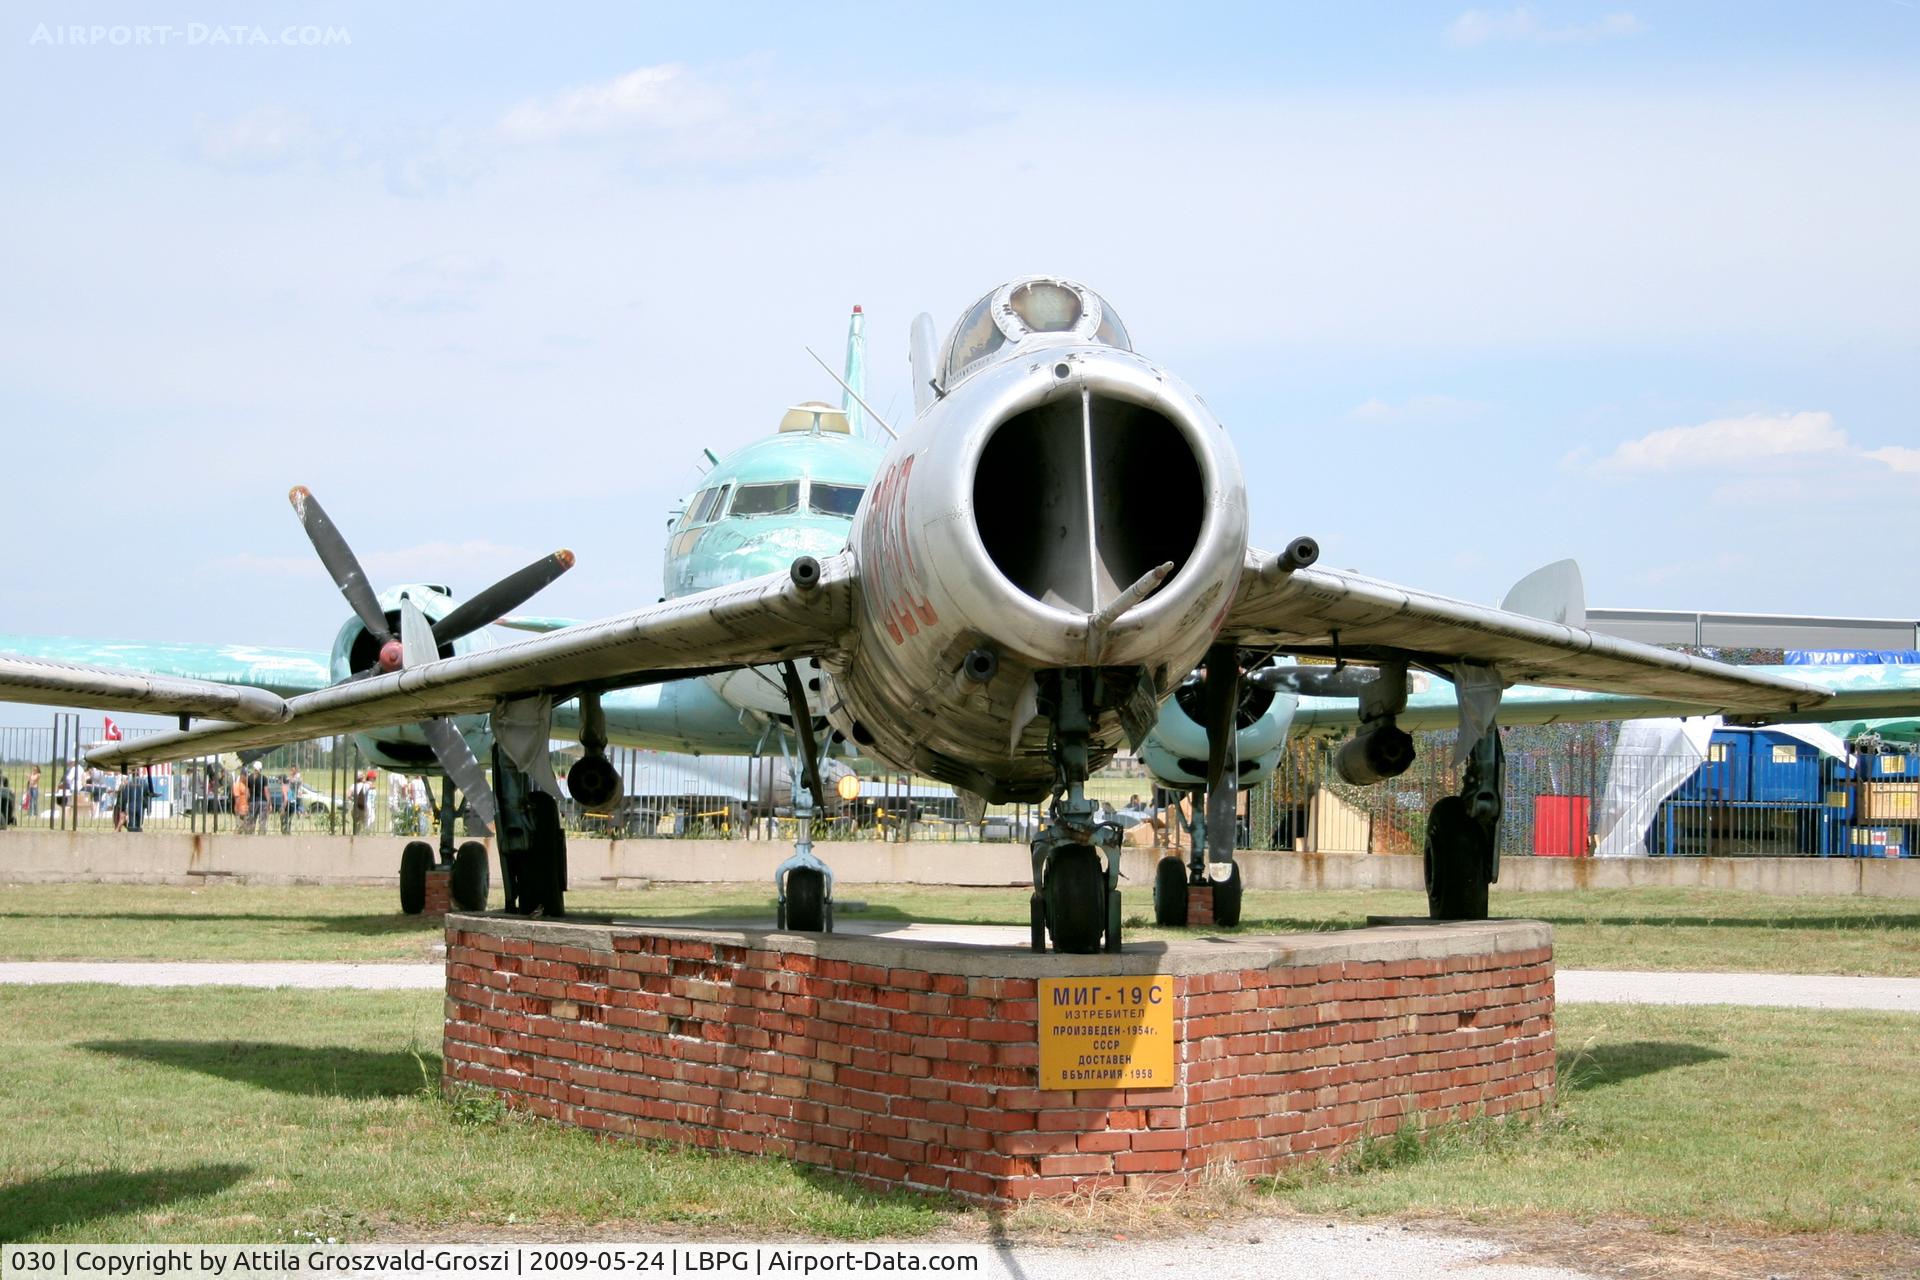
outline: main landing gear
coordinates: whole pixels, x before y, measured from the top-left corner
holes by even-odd
[[[1179,804],[1171,807],[1189,836],[1190,856],[1184,863],[1175,853],[1164,856],[1157,862],[1153,892],[1156,924],[1165,927],[1185,927],[1189,921],[1189,887],[1211,886],[1213,924],[1222,927],[1236,927],[1240,922],[1243,896],[1241,871],[1236,861],[1227,861],[1230,870],[1224,879],[1216,880],[1209,876],[1205,792],[1193,793],[1193,815],[1188,815]]]
[[[436,867],[448,869],[451,906],[460,911],[484,911],[490,891],[490,873],[486,846],[475,840],[455,844],[456,807],[452,780],[442,778],[438,820],[439,841],[437,859],[434,847],[424,840],[409,841],[403,849],[399,870],[401,909],[407,915],[421,914],[424,910],[428,872]]]
[[[1461,794],[1440,799],[1430,810],[1424,853],[1424,869],[1430,916],[1437,920],[1482,920],[1488,916],[1489,884],[1497,882],[1499,870],[1497,833],[1503,807],[1504,752],[1497,727],[1490,724],[1467,758]]]
[[[792,661],[782,663],[782,674],[791,717],[798,740],[802,778],[796,779],[792,791],[797,830],[794,853],[774,871],[777,896],[776,927],[797,932],[833,932],[832,871],[812,851],[812,826],[817,808],[824,806],[812,712],[807,703],[802,682]]]
[[[1071,954],[1121,951],[1121,897],[1118,889],[1120,829],[1116,824],[1095,822],[1094,805],[1083,792],[1089,769],[1089,738],[1092,727],[1087,684],[1094,674],[1080,669],[1058,672],[1052,750],[1057,777],[1048,825],[1031,844],[1034,891],[1030,900],[1031,947],[1045,952],[1050,937],[1054,951]]]

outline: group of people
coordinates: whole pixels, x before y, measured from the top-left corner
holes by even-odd
[[[261,762],[256,760],[246,768],[237,772],[224,785],[239,833],[252,834],[266,830],[276,821],[282,834],[290,833],[294,819],[304,811],[301,770],[295,764],[279,775],[267,775]]]

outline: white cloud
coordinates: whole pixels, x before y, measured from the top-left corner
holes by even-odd
[[[1514,42],[1538,44],[1587,44],[1642,34],[1648,28],[1633,13],[1624,11],[1608,14],[1591,22],[1557,26],[1544,25],[1529,5],[1521,5],[1504,12],[1476,8],[1463,12],[1447,27],[1447,42],[1457,47],[1472,47],[1495,42]]]
[[[280,107],[265,107],[233,120],[218,123],[201,119],[196,128],[196,145],[199,158],[216,168],[238,171],[262,171],[280,167],[306,156],[322,139],[309,118]]]
[[[1888,446],[1866,452],[1866,456],[1882,463],[1897,472],[1908,473],[1920,473],[1920,448],[1900,446]]]
[[[501,132],[513,141],[536,142],[565,137],[603,135],[632,129],[679,130],[713,122],[727,111],[724,95],[704,85],[677,63],[642,67],[608,81],[577,87],[543,99],[529,99],[509,109],[500,121]]]
[[[1616,473],[1633,473],[1728,469],[1768,459],[1844,453],[1853,450],[1846,436],[1828,412],[1802,412],[1790,414],[1748,416],[1716,419],[1696,425],[1665,428],[1619,445],[1612,454],[1595,464],[1598,470]]]
[[[1405,424],[1461,421],[1476,416],[1486,407],[1482,403],[1442,394],[1414,395],[1399,404],[1371,398],[1349,411],[1347,417],[1353,421],[1371,424]]]

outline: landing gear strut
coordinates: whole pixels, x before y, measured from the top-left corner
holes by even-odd
[[[1092,727],[1087,686],[1094,673],[1077,669],[1059,672],[1054,707],[1052,753],[1057,777],[1048,825],[1031,844],[1034,892],[1030,900],[1030,944],[1035,951],[1046,951],[1050,936],[1054,951],[1072,954],[1121,951],[1121,916],[1118,886],[1120,827],[1094,820],[1094,803],[1085,796],[1084,785],[1089,773],[1089,739]]]
[[[816,806],[824,806],[812,716],[797,669],[791,661],[782,664],[783,681],[799,747],[801,777],[795,779],[792,794],[797,829],[794,853],[777,867],[774,874],[777,894],[776,920],[778,929],[802,932],[833,932],[832,872],[812,851],[812,829]]]
[[[1425,844],[1425,878],[1431,918],[1438,920],[1482,920],[1488,916],[1489,885],[1497,881],[1499,869],[1497,834],[1503,806],[1504,752],[1497,727],[1490,724],[1467,758],[1461,795],[1444,797],[1431,808]]]
[[[1241,870],[1229,851],[1230,870],[1225,880],[1214,880],[1208,873],[1208,823],[1205,818],[1207,804],[1204,792],[1194,792],[1194,815],[1190,817],[1177,805],[1173,807],[1190,839],[1190,856],[1185,863],[1172,853],[1162,858],[1156,866],[1154,897],[1156,923],[1164,927],[1185,927],[1188,922],[1189,886],[1211,886],[1213,923],[1221,927],[1237,927],[1240,922],[1243,896]]]
[[[497,737],[493,752],[493,772],[498,812],[497,833],[506,910],[514,914],[550,918],[564,915],[564,892],[567,881],[566,844],[555,798],[535,786],[532,778],[500,747]]]

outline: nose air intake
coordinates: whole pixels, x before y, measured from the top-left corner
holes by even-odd
[[[981,541],[997,570],[1027,595],[1047,605],[1093,614],[1152,569],[1171,561],[1176,578],[1200,540],[1206,496],[1199,462],[1181,429],[1154,409],[1084,388],[1010,417],[994,429],[981,454],[974,481],[974,514]]]

